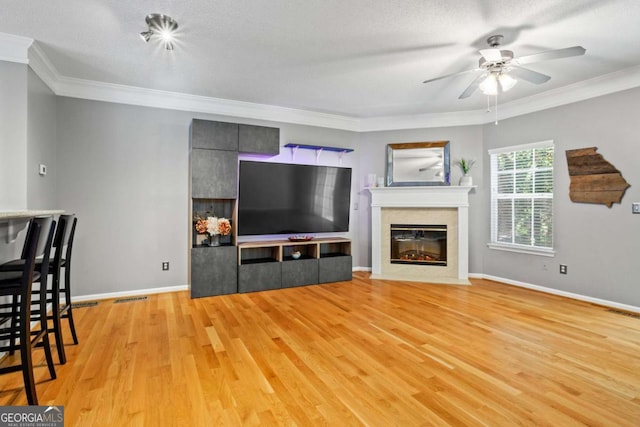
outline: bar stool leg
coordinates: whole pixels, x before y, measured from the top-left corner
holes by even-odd
[[[49,336],[47,332],[43,337],[43,344],[47,363],[51,378],[52,379],[56,379],[57,377],[53,360],[50,343]]]
[[[52,291],[52,314],[51,318],[53,323],[53,329],[56,345],[59,361],[61,365],[66,364],[66,357],[60,319],[61,313],[59,301],[59,288],[60,283],[59,274],[54,274],[53,276]]]
[[[68,318],[71,331],[74,343],[76,346],[78,343],[78,339],[76,333],[73,317],[71,307],[70,307],[68,311]]]
[[[69,259],[65,268],[65,304],[67,307],[67,315],[73,339],[74,344],[77,345],[78,341],[74,322],[73,318],[71,301],[70,286],[70,259]]]
[[[28,403],[30,405],[38,405],[38,401],[33,371],[31,342],[30,337],[30,323],[22,320],[29,316],[21,309],[20,320],[20,336],[23,337],[20,341],[20,351],[23,377]],[[26,303],[22,305],[26,308]]]

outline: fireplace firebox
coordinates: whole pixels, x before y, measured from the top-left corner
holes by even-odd
[[[391,236],[391,256],[390,263],[397,264],[428,265],[443,266],[447,266],[447,225],[442,225],[390,224]]]

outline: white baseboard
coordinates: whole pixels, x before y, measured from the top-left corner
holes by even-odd
[[[182,285],[178,286],[175,286],[156,288],[133,290],[98,294],[75,296],[71,298],[72,302],[78,302],[98,300],[118,298],[164,293],[180,291],[184,291],[189,289],[189,285]]]
[[[371,272],[371,267],[364,267],[356,266],[358,267],[353,267],[352,271],[356,271]]]
[[[469,277],[474,278],[490,280],[529,289],[560,296],[596,304],[608,307],[615,308],[632,312],[640,313],[640,307],[592,297],[574,293],[518,281],[485,274],[471,273],[470,272]]]

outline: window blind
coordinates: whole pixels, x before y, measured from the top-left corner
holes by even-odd
[[[491,240],[493,244],[545,250],[553,250],[553,168],[554,150],[553,141],[546,141],[526,145],[489,150],[491,161]]]

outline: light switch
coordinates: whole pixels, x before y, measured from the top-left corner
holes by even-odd
[[[636,214],[640,214],[640,202],[636,202],[632,203],[632,213]]]
[[[47,169],[46,165],[42,164],[40,164],[39,167],[39,174],[43,176],[46,175],[47,171]]]

